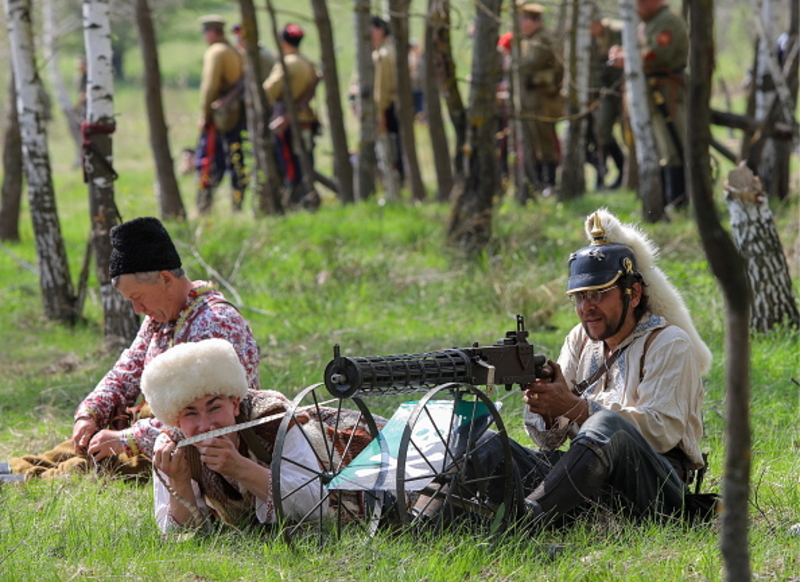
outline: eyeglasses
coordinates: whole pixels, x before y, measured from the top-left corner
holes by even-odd
[[[618,287],[615,285],[601,290],[591,290],[583,292],[577,292],[569,295],[572,304],[577,307],[585,302],[587,302],[592,305],[597,305],[601,300],[604,294]]]

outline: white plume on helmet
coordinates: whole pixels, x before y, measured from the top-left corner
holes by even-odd
[[[636,266],[646,285],[646,293],[649,299],[649,308],[652,313],[664,317],[668,323],[678,326],[685,331],[694,345],[699,364],[701,374],[705,374],[711,369],[712,355],[710,350],[701,338],[694,325],[689,311],[680,293],[669,280],[666,275],[656,264],[658,248],[637,225],[622,223],[606,209],[602,208],[586,218],[585,230],[589,240],[593,241],[592,230],[594,223],[593,217],[597,215],[604,230],[607,242],[626,245],[632,250],[636,260]]]

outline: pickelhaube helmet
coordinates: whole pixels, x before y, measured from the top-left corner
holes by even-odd
[[[617,283],[619,279],[625,275],[634,275],[638,274],[634,252],[630,247],[622,244],[609,242],[599,217],[596,212],[590,219],[592,241],[590,245],[571,254],[568,262],[569,268],[569,277],[567,285],[567,294],[585,291],[605,289]]]

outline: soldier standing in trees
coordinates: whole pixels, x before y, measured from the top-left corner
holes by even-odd
[[[387,152],[389,159],[397,173],[400,183],[404,182],[404,170],[400,137],[399,123],[395,108],[397,93],[396,81],[397,75],[397,57],[394,43],[388,39],[390,32],[388,23],[378,16],[373,16],[371,22],[371,34],[373,50],[372,57],[375,69],[374,78],[374,98],[376,106],[379,139],[383,137],[388,137],[388,146],[391,151]]]
[[[240,211],[247,182],[242,147],[242,132],[245,128],[245,118],[242,99],[243,91],[243,64],[241,55],[226,39],[224,30],[225,22],[220,16],[211,15],[201,18],[204,41],[209,45],[204,54],[200,93],[201,115],[201,135],[196,158],[196,167],[198,171],[198,183],[197,206],[200,213],[209,213],[213,202],[213,193],[227,170],[231,177],[232,203],[234,210]]]
[[[263,85],[268,100],[273,109],[273,114],[270,126],[276,141],[276,149],[278,160],[283,172],[288,198],[285,202],[289,206],[295,206],[301,203],[304,195],[301,185],[302,179],[300,160],[300,147],[292,133],[289,110],[285,102],[285,81],[284,76],[288,74],[291,91],[289,98],[293,100],[303,143],[313,162],[314,139],[319,127],[317,117],[310,105],[320,76],[313,62],[299,52],[299,47],[304,35],[302,28],[296,24],[290,23],[285,26],[281,35],[281,46],[287,71],[285,75],[282,63],[277,62]]]
[[[644,24],[643,45],[643,68],[650,87],[649,100],[651,117],[662,168],[662,181],[665,205],[684,207],[688,201],[685,188],[684,165],[685,126],[686,122],[685,97],[686,83],[685,70],[688,58],[688,29],[684,19],[670,10],[664,0],[637,0],[637,11]],[[610,50],[609,57],[619,69],[623,67],[625,54],[621,47],[615,46]]]
[[[560,158],[560,146],[556,130],[556,120],[563,115],[564,102],[561,93],[563,77],[563,65],[554,40],[548,31],[544,29],[542,19],[544,9],[542,5],[535,3],[528,3],[520,5],[521,59],[520,67],[521,87],[521,107],[523,119],[523,126],[534,161],[534,186],[543,188],[544,195],[550,195],[556,183],[556,172]]]
[[[622,70],[609,65],[608,56],[610,47],[621,44],[622,22],[601,17],[599,11],[595,10],[590,27],[591,41],[591,99],[597,101],[597,108],[589,118],[590,122],[589,141],[595,143],[596,166],[598,170],[597,190],[605,189],[604,179],[607,172],[606,161],[610,155],[618,170],[618,174],[613,183],[607,187],[612,190],[618,189],[622,183],[625,156],[613,134],[614,126],[621,120],[622,106],[621,90],[624,75]]]

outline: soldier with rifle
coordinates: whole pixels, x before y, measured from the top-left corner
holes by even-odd
[[[686,117],[685,96],[687,82],[685,71],[687,65],[689,40],[686,22],[682,17],[672,12],[664,0],[637,0],[637,12],[644,24],[643,35],[643,65],[650,89],[649,94],[650,111],[659,155],[661,159],[664,202],[666,206],[685,207],[688,203],[685,184],[684,167],[684,153]],[[625,53],[618,45],[609,51],[609,58],[618,69],[624,67]]]

